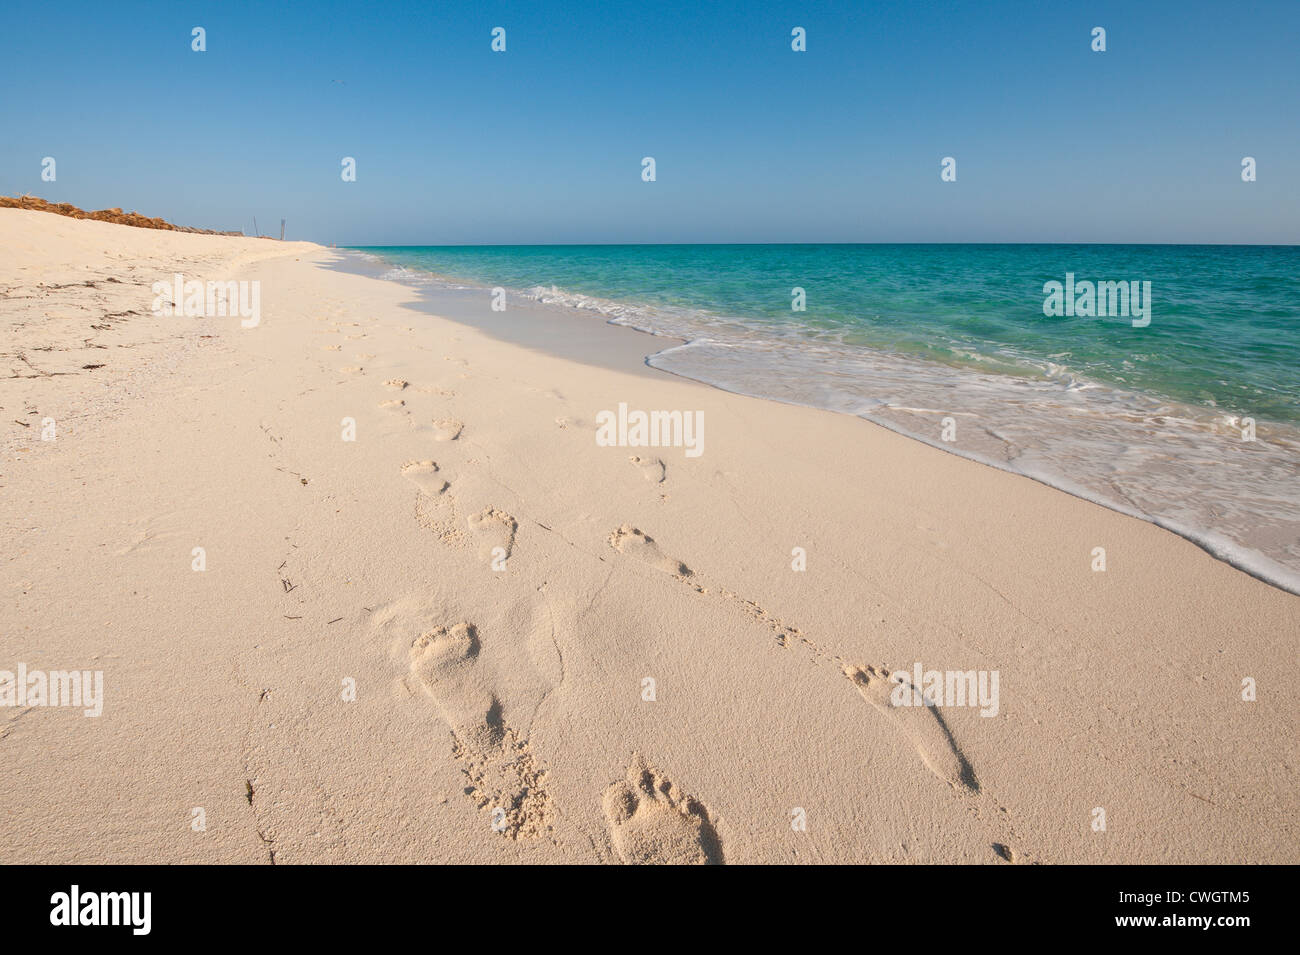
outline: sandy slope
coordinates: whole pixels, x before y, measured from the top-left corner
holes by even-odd
[[[65,708],[0,709],[0,833],[8,861],[660,861],[1085,862],[1300,861],[1295,706],[1300,601],[1225,566],[1175,536],[1039,485],[912,442],[857,419],[734,396],[634,366],[615,371],[529,349],[414,311],[411,289],[323,267],[341,256],[315,246],[139,230],[0,209],[0,343],[5,451],[0,468],[0,669],[102,669],[106,699],[99,719]],[[262,281],[262,324],[153,316],[149,284],[172,274]],[[634,408],[704,411],[705,454],[597,446],[594,417],[622,401]],[[891,707],[884,670],[998,670],[1000,711]],[[637,333],[596,325],[590,334],[649,349]],[[791,570],[791,548],[807,549],[807,571]],[[1096,546],[1107,548],[1107,572],[1089,569]],[[1245,676],[1258,681],[1258,701],[1240,699]],[[58,422],[57,440],[39,440],[46,416]],[[206,550],[206,571],[192,570],[194,547]],[[1106,809],[1106,831],[1092,829],[1094,807]]]

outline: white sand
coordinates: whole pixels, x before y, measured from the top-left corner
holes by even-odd
[[[1296,707],[1299,599],[1251,579],[1165,531],[847,417],[736,396],[633,366],[619,370],[554,356],[411,310],[411,288],[323,268],[340,254],[311,245],[160,232],[0,209],[2,389],[0,670],[103,670],[103,716],[67,707],[0,707],[0,838],[13,862],[396,862],[605,861],[848,862],[1299,862]],[[150,284],[172,276],[261,281],[261,323],[152,315]],[[891,707],[884,670],[911,670],[918,660],[928,669],[998,671],[999,711]],[[595,415],[618,406],[704,412],[705,452],[597,446]],[[632,350],[656,347],[637,333],[597,326]],[[807,549],[807,571],[791,570],[792,547]],[[1107,571],[1091,571],[1092,548],[1106,548]],[[1241,700],[1242,678],[1258,681],[1258,700]],[[43,419],[57,423],[56,440],[41,441]],[[341,440],[345,418],[355,419],[356,441]]]

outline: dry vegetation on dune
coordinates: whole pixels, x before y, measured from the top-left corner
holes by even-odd
[[[20,197],[0,196],[0,207],[16,208],[53,213],[78,219],[89,219],[143,228],[193,233],[242,236],[242,232],[237,231],[229,232],[180,226],[169,223],[158,217],[147,217],[135,212],[125,213],[120,207],[90,212],[79,208],[69,203],[54,203],[35,197],[24,195]]]

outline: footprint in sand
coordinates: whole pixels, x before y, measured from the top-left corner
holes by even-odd
[[[389,388],[399,391],[406,388],[409,383],[403,379],[397,378],[393,378],[384,382],[384,385]]]
[[[385,409],[395,411],[401,410],[405,405],[405,401],[401,399],[391,399],[380,402],[379,407]]]
[[[549,829],[552,810],[545,772],[534,759],[529,743],[504,722],[501,702],[492,690],[479,662],[481,645],[475,625],[463,622],[449,627],[439,627],[421,634],[411,644],[409,654],[410,672],[453,732],[453,752],[468,783],[464,790],[481,811],[490,813],[491,829],[513,839],[537,837]]]
[[[417,486],[423,494],[434,496],[439,495],[449,487],[448,482],[440,478],[438,465],[432,461],[412,461],[403,465],[401,471],[402,475]]]
[[[664,462],[656,457],[644,458],[633,455],[628,459],[641,473],[644,478],[652,484],[658,484],[664,482],[666,475],[666,468]]]
[[[957,789],[978,792],[979,785],[972,768],[960,750],[938,708],[930,706],[894,706],[891,697],[900,680],[910,682],[905,674],[900,672],[894,678],[883,668],[843,665],[843,671],[865,699],[886,716],[908,737],[924,764],[937,776]],[[921,691],[913,687],[911,691],[919,697]]]
[[[625,779],[610,786],[603,795],[603,808],[609,823],[611,840],[621,859],[627,864],[723,864],[722,846],[709,812],[703,804],[683,792],[660,772],[647,767],[639,756],[635,756]]]
[[[441,397],[450,398],[456,396],[456,392],[453,390],[433,385],[423,385],[416,388],[420,393],[437,395]]]
[[[412,644],[410,653],[411,671],[434,702],[440,714],[455,734],[481,747],[499,747],[504,737],[504,726],[501,720],[499,701],[474,681],[472,668],[481,649],[476,629],[472,624],[459,623],[449,628],[442,627],[420,635]]]
[[[339,371],[346,374],[361,374],[364,372],[364,368],[360,366],[344,366],[339,368]]]
[[[333,351],[337,351],[341,350],[341,345],[334,344],[336,345],[325,345],[321,346],[322,350]]]
[[[506,512],[488,506],[482,511],[467,518],[468,527],[476,542],[480,560],[509,559],[513,548],[518,522]]]
[[[434,434],[434,439],[438,441],[454,441],[459,437],[464,427],[462,423],[454,419],[441,419],[433,422]]]
[[[624,524],[609,536],[608,543],[619,552],[634,557],[659,570],[679,578],[689,578],[694,574],[685,564],[664,554],[652,538],[629,524]]]

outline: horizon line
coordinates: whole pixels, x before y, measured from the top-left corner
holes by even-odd
[[[1300,248],[1300,243],[1204,242],[1122,242],[1053,240],[1049,241],[970,241],[963,242],[909,241],[837,242],[801,241],[725,242],[558,242],[426,243],[331,245],[336,248],[353,249],[439,248],[496,248],[609,247],[734,246],[862,246],[873,245],[966,246],[978,245],[997,246],[1119,246],[1285,248]],[[285,241],[316,241],[311,239],[292,240]]]

